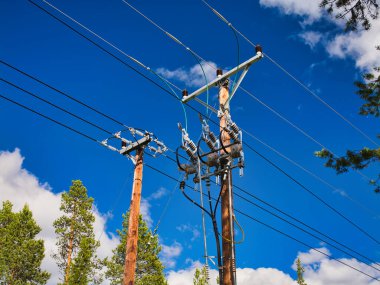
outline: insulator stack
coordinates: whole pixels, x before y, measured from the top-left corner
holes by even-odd
[[[197,159],[195,155],[188,146],[187,148],[186,146],[185,151],[190,158],[194,161]]]
[[[235,122],[232,122],[230,125],[230,127],[234,132],[238,134],[239,133],[239,129]]]
[[[194,142],[190,140],[188,140],[187,143],[191,149],[192,151],[196,151],[197,148]]]
[[[213,151],[214,151],[216,150],[215,145],[210,139],[206,138],[204,138],[204,140],[209,148]]]
[[[217,140],[217,139],[214,133],[212,132],[210,132],[208,133],[209,137],[214,144]]]
[[[239,134],[234,132],[235,131],[229,130],[227,130],[228,133],[233,140],[237,141],[239,138]]]

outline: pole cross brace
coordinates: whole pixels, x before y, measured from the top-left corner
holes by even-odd
[[[261,48],[257,51],[256,55],[234,68],[222,75],[195,91],[189,95],[185,96],[182,98],[182,102],[185,103],[195,98],[204,92],[212,87],[217,86],[221,82],[240,71],[240,70],[244,69],[244,70],[239,79],[236,83],[234,87],[233,94],[232,92],[231,97],[236,91],[242,81],[248,70],[251,65],[256,62],[262,58],[263,58],[263,53],[261,52]]]

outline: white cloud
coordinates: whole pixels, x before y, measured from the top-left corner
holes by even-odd
[[[201,234],[197,227],[189,224],[183,224],[178,226],[177,225],[176,229],[181,232],[184,233],[184,232],[188,232],[192,233],[192,237],[191,237],[190,241],[193,241],[200,237],[200,233]]]
[[[169,192],[166,188],[162,187],[160,187],[157,191],[153,192],[148,198],[150,200],[156,200],[161,198],[167,195]]]
[[[153,224],[153,220],[150,213],[151,204],[150,204],[149,200],[142,197],[140,207],[140,213],[142,216],[148,227],[151,228]]]
[[[256,269],[248,268],[237,268],[237,276],[238,284],[241,285],[262,284],[269,285],[296,285],[295,281],[288,275],[281,271],[273,268],[260,268]],[[193,262],[188,268],[176,271],[169,271],[167,276],[168,284],[171,285],[193,285],[193,279],[196,268],[201,268],[202,264],[199,262]],[[216,279],[219,273],[214,269],[210,269],[210,285],[216,285]]]
[[[313,49],[317,43],[325,38],[323,42],[327,52],[331,57],[336,58],[345,59],[349,58],[354,60],[356,67],[363,71],[371,71],[374,66],[380,66],[380,52],[375,49],[375,46],[380,45],[380,18],[376,19],[371,22],[371,29],[367,31],[361,30],[345,33],[344,31],[344,20],[335,18],[334,15],[328,15],[319,5],[320,1],[288,0],[260,0],[260,4],[265,7],[277,8],[283,13],[289,15],[297,15],[302,17],[307,24],[311,24],[319,20],[323,19],[333,23],[340,28],[341,33],[337,34],[329,33],[324,32],[324,36],[316,31],[309,31],[307,25],[302,27],[307,29],[300,33],[299,37],[303,39],[305,43]],[[336,10],[336,15],[340,12]]]
[[[202,66],[204,71],[203,73],[201,66],[197,64],[190,68],[186,68],[182,67],[174,70],[170,70],[165,68],[158,68],[156,72],[162,76],[168,79],[174,79],[183,82],[186,86],[191,87],[199,87],[206,84],[204,72],[206,76],[208,82],[216,78],[216,69],[217,65],[214,62],[208,61],[206,62],[202,62]]]
[[[323,12],[319,5],[319,1],[292,0],[260,0],[260,5],[270,8],[277,8],[283,13],[289,15],[293,14],[304,17],[307,23],[311,23],[317,20],[322,17]]]
[[[170,245],[161,244],[162,249],[160,253],[160,258],[166,268],[172,268],[176,266],[176,258],[179,257],[182,252],[183,248],[181,244],[175,241],[172,245],[168,246]]]
[[[15,151],[11,152],[6,151],[0,152],[0,203],[7,200],[13,203],[15,212],[21,210],[26,203],[33,213],[35,219],[42,229],[38,237],[43,239],[45,243],[45,257],[42,263],[42,268],[53,274],[48,283],[49,285],[57,284],[59,279],[59,272],[54,260],[50,257],[55,248],[55,234],[53,226],[53,221],[63,214],[59,210],[61,193],[56,194],[51,191],[51,187],[46,183],[40,183],[37,177],[30,173],[22,167],[24,158],[21,156],[20,152],[17,148]],[[103,215],[95,208],[94,211],[95,219],[94,230],[97,237],[100,237],[101,247],[97,250],[100,257],[110,256],[113,248],[118,244],[118,239],[112,235],[110,237],[104,230],[107,220],[107,216]]]
[[[304,42],[306,44],[312,49],[320,42],[322,38],[322,34],[318,32],[312,31],[306,31],[301,33],[300,32],[299,36]]]
[[[299,252],[296,258],[300,258],[305,269],[304,278],[307,284],[316,285],[373,285],[378,284],[378,282],[346,266],[341,263],[322,254],[314,250],[310,250],[306,252]],[[237,268],[237,279],[239,285],[263,284],[268,285],[297,285],[296,281],[292,279],[289,275],[275,268],[259,268],[255,269],[249,268]],[[168,272],[167,277],[169,285],[192,285],[192,278],[194,277],[195,269],[203,267],[201,263],[192,261],[190,267],[176,271],[172,270]],[[341,258],[339,261],[343,262],[376,278],[380,278],[380,272],[354,259]],[[211,285],[216,285],[216,277],[219,273],[214,269],[210,269]],[[327,248],[323,247],[317,249],[327,255],[331,254]],[[295,260],[292,268],[296,271]]]
[[[321,248],[317,248],[318,251],[314,250],[310,250],[307,252],[299,252],[297,258],[301,258],[299,259],[301,260],[303,265],[309,265],[316,264],[320,262],[325,259],[327,259],[330,254],[329,250],[327,248],[323,247]],[[295,260],[292,266],[292,270],[296,270],[296,260]]]
[[[298,256],[305,267],[304,278],[307,284],[320,285],[328,284],[331,285],[373,285],[378,284],[378,282],[352,269],[337,261],[310,250],[309,252],[303,253],[299,253]],[[376,278],[380,278],[380,272],[354,259],[342,258],[338,260],[351,266]],[[327,248],[321,248],[317,250],[320,250],[328,254],[330,253]],[[377,265],[371,264],[375,266]]]
[[[366,31],[361,30],[356,32],[351,32],[338,35],[331,40],[327,45],[326,49],[330,56],[344,59],[349,57],[355,60],[356,65],[359,69],[367,71],[371,69],[376,66],[380,66],[380,52],[374,48],[380,44],[380,18],[372,22],[372,26],[370,30]]]

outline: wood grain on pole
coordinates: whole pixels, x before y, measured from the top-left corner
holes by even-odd
[[[136,163],[134,173],[134,177],[132,193],[132,197],[130,206],[129,219],[129,223],[127,239],[125,263],[124,272],[123,285],[135,285],[135,275],[137,255],[138,235],[138,230],[140,210],[141,193],[142,185],[143,163],[143,148],[139,148],[136,152]]]
[[[229,186],[229,176],[231,175],[230,171],[227,171],[226,174],[222,174],[221,185],[221,211],[222,233],[222,244],[223,266],[223,285],[233,285],[233,275],[232,252],[232,246],[231,242],[232,238],[230,219],[230,205],[229,194],[231,190]],[[223,131],[227,125],[226,115],[229,114],[229,92],[228,85],[221,85],[219,92],[219,102],[220,106],[223,106],[224,112],[220,119],[220,130],[222,133],[221,138],[223,145],[230,145],[230,137],[227,132]],[[221,150],[221,154],[223,154],[225,150]],[[227,152],[229,149],[227,146]],[[221,167],[225,167],[225,165]]]

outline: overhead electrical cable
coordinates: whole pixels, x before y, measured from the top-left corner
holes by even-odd
[[[56,19],[84,38],[88,40],[95,45],[113,57],[139,74],[151,82],[164,91],[169,94],[174,98],[182,102],[182,100],[160,85],[134,68],[124,61],[115,55],[108,51],[92,40],[82,34],[78,31],[49,12],[32,1],[27,0]],[[321,198],[315,194],[310,190],[309,190],[311,194],[321,202],[327,206],[331,209],[336,213],[337,213],[348,222],[358,229],[373,240],[380,244],[380,242],[363,229],[356,224],[340,212],[326,202]],[[288,174],[288,173],[281,169],[284,174],[289,178],[292,177],[293,182],[298,181]],[[264,156],[263,154],[258,155],[263,158],[268,162],[271,162],[272,166],[276,165]],[[190,108],[196,112],[202,114],[191,105],[185,104]],[[219,124],[212,120],[209,120],[218,126]],[[249,149],[254,150],[250,146]],[[243,144],[248,145],[247,142]],[[255,150],[254,152],[258,154]],[[302,185],[299,181],[298,183]]]
[[[290,216],[277,208],[273,207],[268,203],[266,202],[254,195],[238,186],[234,185],[238,189],[248,195],[273,208],[289,217],[290,217],[294,220],[313,230],[346,248],[350,250],[363,257],[372,262],[376,262],[372,260],[351,249],[335,240],[317,230],[298,220]],[[67,111],[67,110],[48,101],[44,99],[42,99],[42,101],[51,105],[58,109],[63,111],[74,117],[84,121],[85,122],[93,126],[97,126],[99,129],[104,131],[104,132],[112,134],[112,133],[93,123],[83,119],[80,117],[71,112]],[[0,79],[0,80],[18,89],[39,99],[41,99],[42,98],[34,94],[29,91],[22,88],[8,81],[1,78]],[[167,158],[174,162],[177,162],[172,158],[170,157],[165,155]],[[246,198],[242,197],[238,194],[235,194],[239,197],[246,200]],[[158,227],[159,223],[158,221],[156,229]],[[323,241],[325,242],[329,244],[327,241]]]
[[[246,190],[236,185],[233,185],[234,188],[244,193],[254,199],[296,222],[309,229],[326,238],[342,247],[367,260],[375,264],[380,265],[376,261],[370,258],[347,246],[328,235],[300,220],[290,215],[284,211],[276,207]],[[304,229],[290,221],[285,219],[277,214],[263,207],[239,194],[234,193],[234,195],[245,201],[285,222],[300,230],[309,235],[325,243],[330,245],[340,251],[352,257],[357,259],[376,270],[380,271],[380,269],[366,263],[352,254],[342,249],[328,241],[317,236],[309,231]],[[173,162],[176,163],[175,159],[168,156],[164,156]],[[213,180],[212,184],[216,184]],[[218,202],[219,198],[215,200]]]
[[[250,92],[241,86],[238,87],[257,102],[266,108],[275,115],[285,122],[298,131],[307,138],[314,142],[319,146],[331,152],[335,156],[337,155],[331,150],[316,139],[312,136],[282,115],[270,106],[255,96]],[[207,64],[212,68],[216,70],[215,66],[211,64],[205,59],[181,41],[159,25],[150,18],[129,3],[125,0],[121,0],[126,4],[133,10],[157,28],[164,33],[175,42],[180,45],[184,48],[194,56],[198,58],[198,60]],[[364,174],[359,170],[353,170],[357,173],[364,178],[369,182],[373,180]],[[229,23],[225,18],[216,11],[216,13],[225,23]],[[203,102],[197,98],[194,99],[199,103]],[[242,131],[249,135],[250,134],[246,130],[242,129]],[[231,28],[236,32],[233,28],[231,24]]]
[[[269,159],[260,153],[252,147],[246,143],[242,143],[246,146],[264,160],[275,168],[282,173],[291,180],[298,185],[304,190],[314,197],[316,199],[327,207],[345,220],[373,241],[380,245],[380,241],[354,222],[339,211],[320,197],[307,187],[301,183],[280,167]]]
[[[139,61],[133,57],[127,54],[120,49],[97,34],[71,17],[48,2],[44,0],[41,0],[45,3],[69,19],[93,35],[118,51],[140,66],[153,74],[158,78],[165,83],[178,99],[179,99],[178,95],[174,91],[168,84],[165,79],[150,68],[144,65]],[[135,68],[130,65],[116,56],[88,37],[78,31],[71,26],[48,11],[33,1],[31,0],[27,0],[31,3],[55,19],[79,35],[89,41],[96,46],[108,54],[113,57],[124,65],[133,70],[154,84],[162,89],[162,86],[161,86],[151,79],[143,74]],[[181,104],[184,113],[185,123],[187,129],[187,116],[185,108],[181,100],[179,100]],[[166,90],[166,92],[171,92],[167,90]]]
[[[281,65],[267,54],[264,52],[264,56],[270,60],[270,61],[298,84],[316,99],[333,112],[354,129],[362,135],[369,141],[375,145],[380,146],[377,142],[376,142],[368,135],[348,119],[329,104],[303,83],[288,71]],[[219,12],[214,8],[205,0],[201,0],[207,7],[225,23],[231,28],[233,29],[248,42],[251,46],[256,47],[256,45],[246,36],[241,32]]]
[[[308,248],[334,260],[345,266],[346,266],[360,273],[365,275],[370,278],[377,281],[380,281],[380,279],[369,274],[339,259],[332,257],[331,255],[324,252],[298,239],[293,236],[282,231],[249,215],[242,211],[236,208],[233,209],[238,213],[241,214],[246,217],[278,233],[287,237]],[[176,178],[155,167],[149,165],[149,166],[145,164],[147,167],[163,175],[172,180],[177,181]],[[186,186],[194,191],[198,192],[196,189],[190,186],[186,185]],[[215,201],[217,199],[213,198],[211,198]],[[203,194],[206,195],[208,194]]]
[[[92,137],[65,124],[60,122],[33,109],[15,101],[7,97],[0,94],[0,98],[14,104],[31,112],[46,119],[59,125],[80,135],[90,140],[98,143],[101,144],[99,141]]]
[[[380,279],[370,275],[359,269],[346,263],[341,260],[335,258],[330,255],[319,250],[297,239],[292,236],[285,233],[269,225],[262,222],[235,208],[235,211],[259,223],[264,225],[281,234],[286,236],[299,243],[332,259],[354,270],[371,278],[375,280],[380,281]],[[72,131],[90,140],[102,144],[90,136],[85,134],[54,119],[32,109],[26,106],[8,98],[0,94],[0,98],[19,106],[48,120],[66,128],[67,129]],[[154,167],[144,163],[147,167],[166,176],[167,177],[178,182],[178,180],[165,172]],[[193,187],[187,186],[195,191],[197,190]],[[204,195],[208,195],[205,192]]]
[[[66,113],[100,130],[108,134],[112,135],[112,132],[101,127],[100,126],[89,121],[80,116],[77,115],[72,112],[53,103],[48,100],[41,97],[17,85],[9,81],[2,78],[0,78],[0,82],[1,81],[35,98],[49,105]]]

